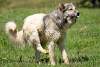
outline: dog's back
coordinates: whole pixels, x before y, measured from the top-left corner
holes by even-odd
[[[40,13],[38,14],[36,14],[26,17],[24,21],[23,29],[31,32],[34,28],[35,29],[41,31],[42,30],[44,26],[43,25],[43,17],[47,15],[46,14]]]

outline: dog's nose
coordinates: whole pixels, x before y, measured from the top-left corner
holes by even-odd
[[[79,17],[80,13],[78,11],[77,13],[77,17]]]

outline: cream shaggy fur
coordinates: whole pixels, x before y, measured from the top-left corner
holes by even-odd
[[[16,43],[17,41],[17,43],[21,43],[22,44],[28,42],[26,43],[30,43],[33,44],[34,40],[32,39],[36,39],[38,43],[38,45],[36,45],[37,50],[38,50],[43,53],[48,53],[48,50],[43,49],[40,43],[40,41],[38,37],[38,31],[37,30],[41,31],[43,27],[43,17],[47,14],[40,13],[39,14],[35,14],[27,17],[25,18],[22,30],[18,31],[17,30],[16,25],[14,21],[9,21],[8,24],[7,22],[5,26],[6,32],[9,36],[9,37],[11,40],[12,41]],[[33,46],[35,47],[34,44]]]

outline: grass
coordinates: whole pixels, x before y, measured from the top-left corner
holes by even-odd
[[[22,7],[26,7],[30,8],[31,6],[31,8],[35,7],[39,7],[37,8],[42,7],[47,7],[45,6],[49,7],[57,5],[58,3],[65,2],[70,2],[70,1],[74,3],[81,1],[79,0],[73,0],[75,1],[71,0],[62,0],[64,1],[60,0],[54,0],[56,1],[52,0],[36,0],[38,1],[32,0],[0,0],[0,8],[5,7],[5,8],[9,8]]]
[[[78,19],[76,24],[71,27],[67,32],[66,48],[68,53],[68,56],[70,60],[70,64],[68,65],[66,65],[69,67],[99,67],[100,65],[100,33],[100,9],[92,9],[80,8],[79,10],[81,15],[80,15],[79,19]],[[34,63],[34,49],[32,47],[28,46],[24,48],[19,48],[13,45],[16,45],[12,43],[11,43],[8,38],[4,31],[4,26],[7,21],[11,20],[15,20],[18,26],[18,29],[22,29],[20,28],[22,27],[24,18],[30,15],[35,13],[39,13],[42,12],[47,13],[51,12],[54,8],[50,7],[49,8],[45,7],[46,8],[33,8],[35,9],[29,8],[17,8],[9,10],[2,11],[0,14],[0,67],[14,67],[12,66],[19,67],[50,67],[52,66],[45,63],[44,64],[46,58],[48,62],[48,55],[44,55],[43,53],[41,59],[43,63],[39,65]],[[63,64],[59,62],[62,62],[63,61],[59,58],[61,57],[60,52],[57,47],[56,50],[57,65],[53,66],[56,67],[67,67]]]

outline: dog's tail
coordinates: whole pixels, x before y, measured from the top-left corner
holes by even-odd
[[[23,42],[23,31],[21,30],[22,31],[17,31],[17,27],[15,22],[14,21],[10,21],[6,23],[5,26],[5,30],[7,34],[11,40],[12,41],[20,43]]]
[[[10,21],[6,23],[5,28],[6,33],[10,35],[13,35],[17,33],[16,23],[14,21]]]

